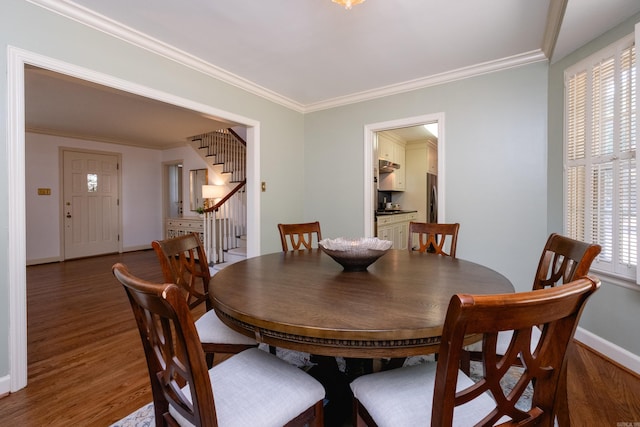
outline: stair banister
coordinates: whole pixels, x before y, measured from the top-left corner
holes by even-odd
[[[221,165],[223,174],[230,174],[230,183],[236,184],[234,188],[218,202],[204,211],[204,245],[209,259],[212,263],[217,264],[225,262],[225,252],[238,247],[238,237],[246,234],[246,217],[247,213],[246,188],[246,142],[232,128],[222,129],[191,137],[191,144],[204,160],[213,166]]]

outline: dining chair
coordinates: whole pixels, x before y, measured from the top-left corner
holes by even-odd
[[[592,264],[601,251],[601,246],[597,244],[592,244],[570,238],[556,233],[552,233],[547,240],[540,258],[533,285],[534,290],[549,287],[557,286],[571,281],[578,277],[587,275]]]
[[[427,252],[456,258],[456,253],[457,241],[460,224],[458,223],[447,224],[418,222],[410,222],[408,236],[408,249],[423,252]],[[417,244],[414,244],[414,235],[418,235]],[[447,247],[449,252],[445,252]]]
[[[354,426],[413,426],[417,425],[448,426],[492,425],[511,420],[519,426],[539,425],[553,427],[557,413],[569,409],[560,405],[564,375],[566,371],[566,350],[573,337],[580,316],[588,297],[600,287],[600,280],[593,278],[583,277],[563,286],[512,294],[477,295],[457,294],[451,298],[445,320],[437,362],[420,364],[362,376],[351,383],[354,399]],[[458,369],[464,340],[469,334],[483,334],[485,344],[482,350],[484,357],[482,377],[476,382]],[[499,381],[514,373],[508,369],[519,356],[525,360],[524,368],[511,390],[502,387]],[[508,350],[503,356],[496,352],[497,334],[505,330],[514,330]],[[530,384],[533,388],[531,408],[523,408],[516,406],[521,396]],[[532,330],[539,327],[542,331],[540,342],[531,350]]]
[[[543,249],[535,275],[532,289],[537,290],[561,285],[588,274],[592,263],[601,250],[601,245],[592,244],[566,237],[553,232],[548,238]],[[497,345],[497,354],[504,354],[507,350],[512,334],[509,330],[499,334]],[[467,347],[470,361],[482,361],[482,355],[480,349],[483,343],[479,342]],[[532,346],[536,345],[541,333],[540,329],[533,329]],[[465,372],[469,373],[469,366],[463,363],[462,367]],[[515,364],[521,365],[519,358]]]
[[[195,325],[182,289],[173,283],[163,284],[152,283],[133,276],[124,264],[118,263],[112,267],[113,274],[125,289],[135,317],[145,353],[151,385],[156,422],[156,426],[236,426],[241,427],[253,425],[294,426],[323,426],[323,401],[326,392],[321,384],[302,370],[258,348],[251,348],[236,354],[208,369]]]
[[[281,240],[282,248],[282,252],[288,252],[291,250],[309,250],[313,248],[314,244],[314,235],[316,246],[322,239],[321,230],[319,221],[308,223],[278,224],[278,228]],[[269,350],[272,354],[276,355],[276,346],[269,345]],[[311,355],[312,359],[317,356]],[[291,244],[291,249],[289,249],[289,244]]]
[[[290,250],[307,250],[312,249],[314,242],[314,234],[315,236],[315,245],[322,239],[320,224],[317,220],[317,222],[292,224],[278,224],[282,247],[283,252],[287,252]],[[291,245],[291,249],[289,249],[289,244]]]
[[[212,304],[208,289],[211,276],[205,251],[201,241],[196,233],[190,233],[173,238],[153,241],[152,246],[160,263],[165,283],[174,283],[183,290],[189,308],[193,310],[201,304],[205,305],[206,312],[196,320],[195,324],[204,351],[210,367],[213,362],[214,353],[236,353],[258,345],[255,340],[232,329],[223,323],[212,308]]]

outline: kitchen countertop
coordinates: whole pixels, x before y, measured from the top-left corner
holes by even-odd
[[[383,216],[399,214],[403,214],[417,212],[416,210],[385,210],[383,211],[376,211],[375,214],[377,216]]]

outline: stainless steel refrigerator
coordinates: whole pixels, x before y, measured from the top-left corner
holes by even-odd
[[[427,213],[426,218],[426,222],[433,223],[438,223],[438,202],[437,179],[437,175],[427,173],[427,198],[426,211]]]

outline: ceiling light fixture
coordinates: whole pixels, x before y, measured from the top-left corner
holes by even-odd
[[[337,3],[343,6],[348,10],[352,8],[352,6],[359,4],[364,2],[366,0],[331,0],[335,3]]]

